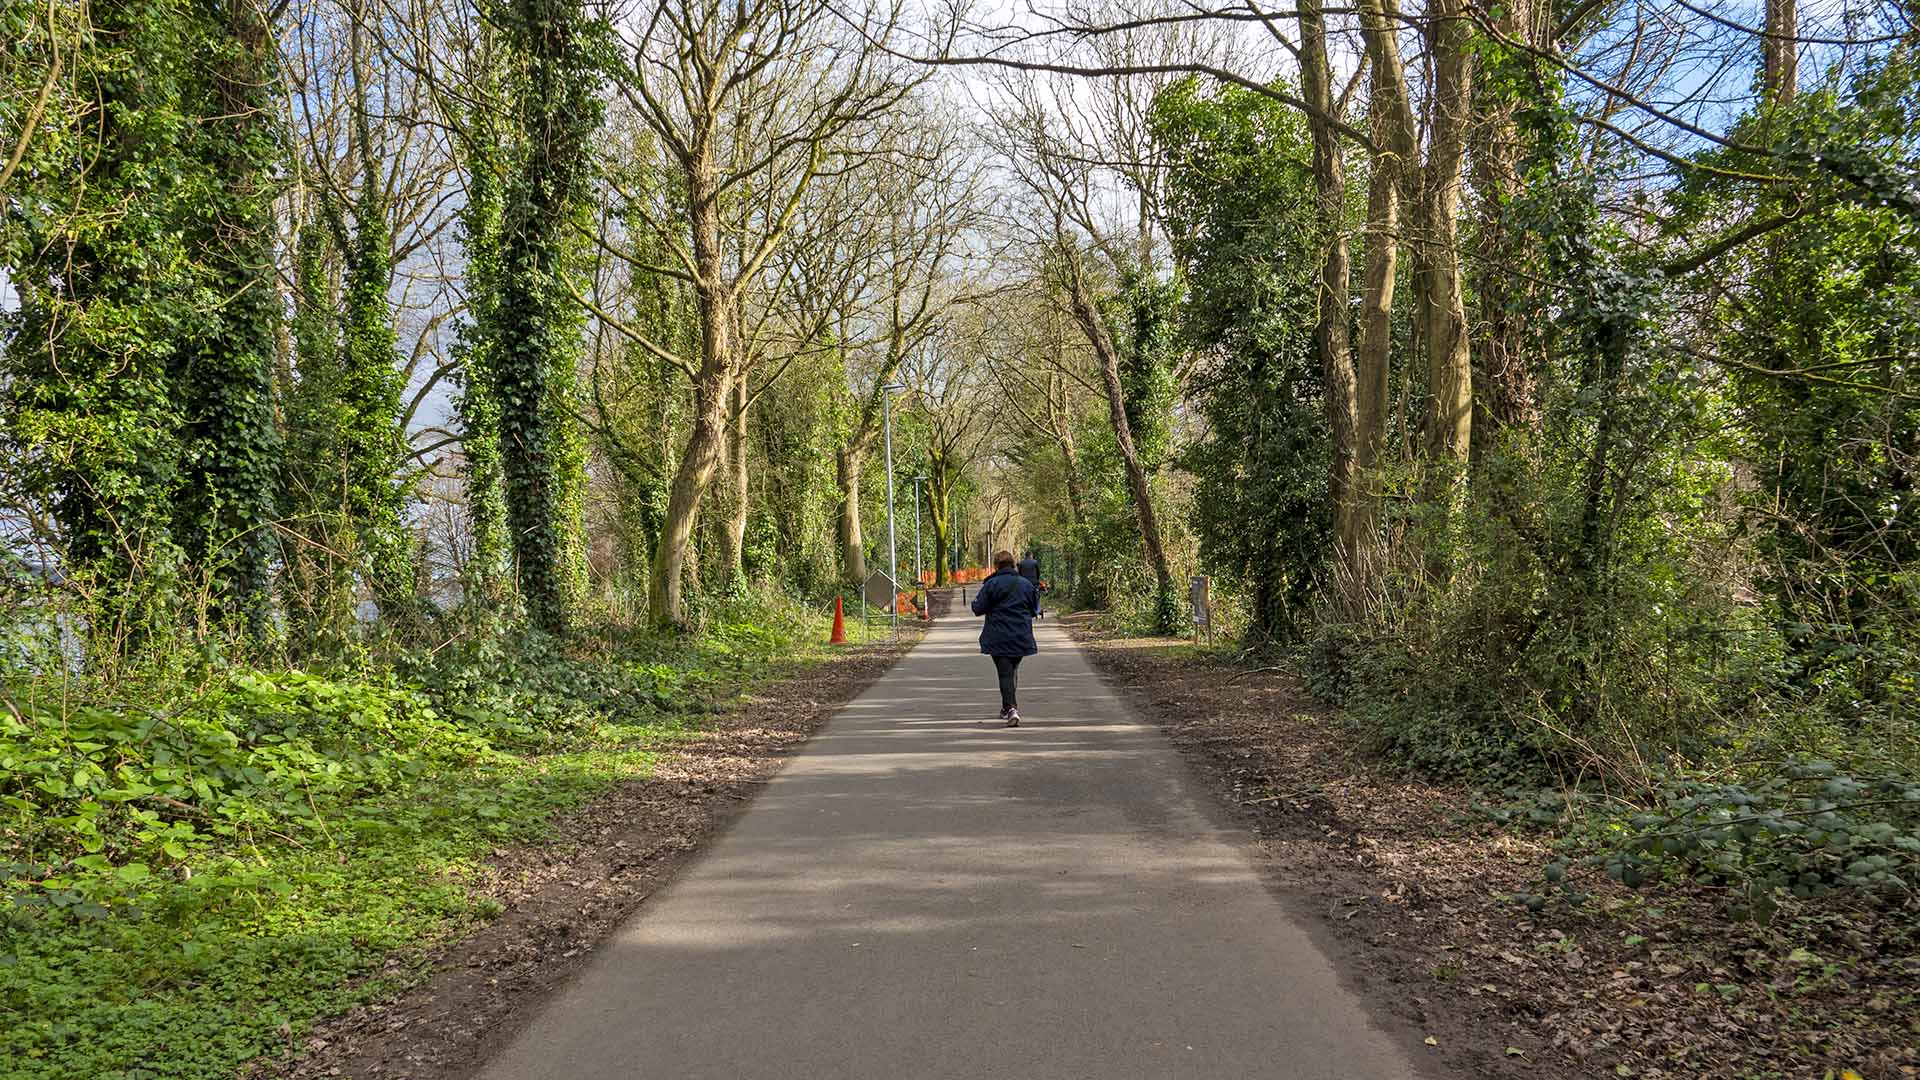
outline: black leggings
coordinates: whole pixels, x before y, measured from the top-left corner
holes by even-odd
[[[1022,656],[991,656],[997,672],[1003,711],[1016,708],[1017,672]]]

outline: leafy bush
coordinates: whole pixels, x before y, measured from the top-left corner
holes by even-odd
[[[1747,779],[1677,769],[1663,770],[1656,783],[1635,805],[1576,789],[1508,789],[1504,803],[1475,806],[1479,813],[1502,826],[1538,828],[1559,834],[1559,855],[1543,869],[1549,893],[1577,903],[1586,895],[1569,872],[1576,861],[1636,889],[1678,874],[1736,891],[1735,914],[1763,922],[1770,918],[1781,894],[1813,899],[1841,889],[1908,897],[1920,884],[1920,783],[1906,775],[1853,773],[1823,759],[1799,757],[1752,768]],[[1547,894],[1524,897],[1532,908],[1545,904]]]
[[[274,840],[296,844],[327,837],[326,807],[391,792],[445,769],[496,766],[503,759],[484,739],[441,718],[417,692],[296,673],[243,672],[228,678],[176,711],[130,706],[81,706],[62,713],[35,699],[0,717],[0,806],[7,811],[10,857],[1,879],[18,907],[49,906],[97,916],[145,894],[156,872],[182,867],[215,848]]]
[[[752,683],[818,654],[793,643],[825,635],[817,615],[776,603],[772,628],[743,609],[705,638],[634,638],[566,649],[540,636],[514,642],[487,634],[377,676],[246,670],[189,683],[159,678],[109,689],[37,676],[0,685],[0,1072],[10,1080],[226,1080],[247,1059],[285,1051],[314,1018],[384,994],[415,975],[419,951],[499,907],[473,900],[468,885],[493,847],[542,837],[555,814],[649,768],[657,751]]]
[[[1841,887],[1907,893],[1920,885],[1920,782],[1898,775],[1853,775],[1824,760],[1797,758],[1747,784],[1679,776],[1663,781],[1652,809],[1615,826],[1603,852],[1590,857],[1616,879],[1635,886],[1666,862],[1713,883],[1742,887],[1762,906],[1775,891],[1811,898]]]

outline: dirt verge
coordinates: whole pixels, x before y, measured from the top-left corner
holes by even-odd
[[[1239,668],[1165,640],[1108,636],[1083,615],[1063,620],[1098,668],[1142,716],[1160,726],[1254,837],[1274,882],[1373,1006],[1425,1030],[1435,1063],[1462,1076],[1543,1080],[1580,1077],[1903,1080],[1920,1075],[1920,951],[1915,906],[1863,898],[1786,906],[1767,928],[1728,918],[1726,892],[1678,879],[1635,892],[1579,869],[1589,903],[1530,911],[1517,897],[1544,891],[1541,867],[1553,857],[1548,838],[1497,827],[1474,810],[1475,793],[1377,767],[1333,712],[1313,702],[1291,674]]]
[[[441,1080],[470,1076],[538,1011],[550,995],[589,961],[598,944],[741,814],[753,796],[835,711],[879,678],[919,637],[905,630],[898,644],[858,647],[755,693],[742,710],[713,717],[643,780],[624,784],[557,822],[554,839],[495,851],[477,891],[500,906],[501,914],[470,934],[431,950],[424,960],[431,975],[393,1000],[366,1005],[318,1025],[304,1040],[302,1058],[256,1069],[255,1077]]]

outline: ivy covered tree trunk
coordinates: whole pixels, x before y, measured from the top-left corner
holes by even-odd
[[[586,144],[599,121],[598,77],[588,50],[590,27],[575,0],[515,0],[499,9],[507,41],[525,68],[520,89],[518,167],[507,198],[500,245],[501,283],[490,338],[491,391],[500,408],[499,445],[507,519],[521,591],[532,625],[556,635],[568,630],[579,591],[581,495],[585,462],[573,410],[584,316],[567,287],[575,230],[585,212],[589,175]]]
[[[1315,337],[1323,382],[1324,405],[1329,429],[1328,500],[1333,512],[1338,568],[1348,584],[1358,580],[1362,555],[1361,528],[1365,517],[1359,510],[1355,479],[1360,422],[1357,401],[1359,390],[1351,341],[1349,305],[1351,260],[1345,228],[1346,183],[1343,154],[1332,120],[1337,109],[1327,51],[1327,25],[1320,4],[1306,1],[1300,5],[1302,90],[1319,115],[1309,115],[1308,126],[1312,141],[1312,170],[1317,194],[1323,254]]]
[[[1541,92],[1527,65],[1506,46],[1490,45],[1480,50],[1478,84],[1470,142],[1474,186],[1479,209],[1472,246],[1475,251],[1473,285],[1479,338],[1473,350],[1476,415],[1473,436],[1475,458],[1504,430],[1534,428],[1539,422],[1535,371],[1542,361],[1536,330],[1537,313],[1549,306],[1533,284],[1540,258],[1533,236],[1507,220],[1511,204],[1521,195],[1521,140],[1515,114],[1524,96]],[[1526,46],[1537,39],[1534,0],[1509,0],[1493,17],[1498,34]]]
[[[156,628],[176,625],[181,554],[173,523],[180,472],[179,415],[170,375],[181,324],[194,316],[192,261],[175,217],[188,177],[174,159],[195,128],[185,94],[191,84],[194,26],[177,3],[157,0],[102,5],[85,17],[56,3],[71,69],[49,94],[34,142],[0,203],[0,258],[16,291],[19,307],[6,315],[0,396],[8,461],[20,463],[22,492],[45,507],[59,535],[61,571],[89,603],[89,661],[103,664]],[[77,187],[68,181],[84,171],[92,182]]]
[[[1435,0],[1433,37],[1435,96],[1420,227],[1423,246],[1420,313],[1424,341],[1428,352],[1429,406],[1425,420],[1425,451],[1436,482],[1432,497],[1448,501],[1469,454],[1472,418],[1472,370],[1458,246],[1458,223],[1471,92],[1472,28],[1461,0]]]
[[[276,128],[277,54],[267,11],[261,0],[238,0],[201,9],[213,15],[200,25],[207,44],[209,85],[194,140],[211,183],[193,240],[204,276],[198,287],[205,304],[194,315],[174,368],[175,394],[183,409],[184,494],[178,503],[178,535],[209,592],[215,619],[234,620],[254,636],[267,632],[271,610],[270,568],[276,545],[272,529],[278,505],[281,444],[274,414],[273,381],[280,303],[274,267],[276,171],[280,142]]]
[[[462,368],[456,401],[467,495],[466,512],[473,543],[461,582],[468,598],[495,609],[507,599],[510,550],[500,442],[501,406],[495,393],[499,295],[501,290],[500,252],[503,202],[500,180],[501,149],[493,118],[483,109],[474,112],[467,140],[467,201],[460,214],[470,312],[468,321],[461,327],[457,349]]]
[[[294,368],[292,381],[283,389],[284,443],[281,484],[289,520],[281,547],[284,572],[282,595],[294,649],[299,653],[333,651],[344,645],[352,628],[356,546],[347,507],[342,439],[340,331],[327,229],[311,221],[300,229],[296,243],[293,325]]]
[[[725,519],[722,524],[721,573],[728,587],[743,587],[745,583],[744,549],[750,509],[749,496],[747,417],[747,380],[744,373],[734,380],[729,411],[725,458],[726,470]]]
[[[1156,577],[1156,608],[1163,629],[1170,628],[1174,614],[1174,593],[1170,566],[1164,548],[1146,472],[1133,438],[1126,413],[1126,400],[1120,376],[1120,357],[1076,261],[1065,273],[1067,296],[1072,313],[1095,352],[1109,409],[1109,417],[1120,453],[1147,560]]]
[[[1359,342],[1355,363],[1356,400],[1353,474],[1357,485],[1365,485],[1384,459],[1393,337],[1393,315],[1408,191],[1417,176],[1415,130],[1403,61],[1396,36],[1399,16],[1395,0],[1375,0],[1363,5],[1361,17],[1369,71],[1369,124],[1377,149],[1370,163],[1365,246],[1366,262]],[[1362,548],[1355,550],[1349,603],[1358,603],[1372,581],[1379,504],[1377,496],[1357,488],[1351,493],[1355,512],[1352,527]]]
[[[951,518],[952,492],[956,478],[942,458],[935,456],[930,458],[928,473],[927,497],[934,541],[933,566],[935,583],[940,586],[949,586],[953,583]]]
[[[359,30],[366,13],[362,0],[351,23],[349,44],[354,93],[350,108],[354,146],[361,172],[350,237],[337,225],[346,252],[341,393],[347,512],[355,527],[364,571],[383,616],[396,617],[414,602],[413,542],[405,520],[407,494],[398,477],[407,460],[407,446],[400,422],[405,378],[398,365],[391,301],[391,238],[381,156],[373,138],[367,90],[366,49]]]

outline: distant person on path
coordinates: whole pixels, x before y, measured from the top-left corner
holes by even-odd
[[[1020,576],[1034,585],[1036,590],[1035,617],[1039,618],[1043,613],[1041,606],[1039,590],[1041,582],[1040,572],[1040,564],[1035,554],[1030,549],[1018,564],[1018,572]]]
[[[1036,585],[1016,571],[1014,555],[1004,549],[994,554],[995,572],[981,584],[971,603],[974,614],[986,617],[980,636],[980,652],[991,657],[996,668],[1002,703],[1001,719],[1007,727],[1018,727],[1020,720],[1016,697],[1018,667],[1022,659],[1038,652],[1031,625],[1038,612],[1038,593]]]

